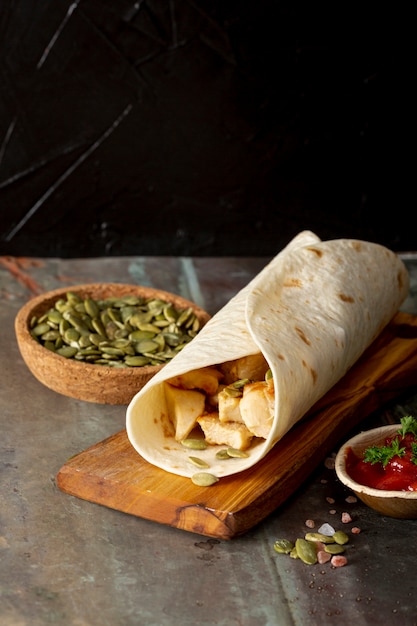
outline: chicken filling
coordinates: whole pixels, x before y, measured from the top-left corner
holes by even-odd
[[[273,378],[268,364],[262,354],[256,354],[215,366],[200,368],[172,378],[164,383],[169,418],[173,426],[175,440],[182,441],[197,429],[201,430],[207,443],[214,445],[225,445],[240,450],[245,450],[249,448],[254,438],[267,438],[273,423],[275,395]]]

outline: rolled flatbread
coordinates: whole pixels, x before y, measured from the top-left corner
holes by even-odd
[[[350,239],[321,240],[311,231],[302,231],[272,259],[261,272],[216,313],[193,340],[137,393],[127,408],[126,423],[128,437],[132,445],[145,460],[171,473],[190,477],[198,471],[189,457],[194,456],[207,465],[206,471],[219,477],[237,473],[254,465],[342,378],[395,315],[409,292],[409,278],[405,265],[395,253],[376,243]],[[190,450],[183,445],[183,440],[201,438],[210,444],[203,450]],[[222,460],[217,453],[229,447],[242,450],[242,457]],[[220,405],[220,400],[231,387],[233,392]]]

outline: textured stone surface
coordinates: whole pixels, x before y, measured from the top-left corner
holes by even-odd
[[[352,626],[368,626],[373,623],[410,624],[415,622],[415,582],[417,563],[409,540],[415,533],[416,521],[388,519],[375,513],[358,502],[346,502],[347,493],[336,479],[328,458],[292,498],[255,529],[232,541],[218,541],[144,520],[61,493],[55,483],[56,474],[69,457],[121,430],[125,423],[125,408],[77,401],[47,389],[32,376],[20,356],[12,325],[19,309],[35,293],[81,282],[107,281],[145,283],[183,295],[213,313],[264,266],[260,259],[151,259],[142,257],[91,259],[0,259],[0,323],[2,329],[0,403],[0,621],[3,626],[99,626],[191,626],[200,625],[289,626]],[[316,530],[325,522],[349,534],[348,565],[335,571],[329,564],[307,566],[273,550],[275,540],[283,538],[293,541],[308,530],[305,520],[314,520]],[[364,427],[395,421],[406,412],[417,414],[416,396],[410,390],[399,403],[372,417]],[[416,273],[412,272],[412,296],[405,308],[415,314]],[[342,524],[341,515],[346,510],[353,518],[353,524]],[[350,528],[359,527],[362,533],[351,536]],[[408,265],[415,268],[415,259],[408,258]]]

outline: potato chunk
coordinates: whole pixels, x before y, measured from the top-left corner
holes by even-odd
[[[258,437],[267,438],[271,429],[274,417],[274,403],[275,397],[273,384],[269,384],[263,381],[260,381],[245,385],[242,398],[240,402],[240,410],[243,421],[251,433]]]
[[[250,445],[254,435],[249,431],[245,425],[241,423],[225,422],[221,422],[218,418],[218,414],[207,414],[209,415],[200,416],[197,421],[203,431],[206,440],[209,444],[220,445],[224,445],[241,450],[246,450]]]
[[[197,418],[204,412],[205,396],[201,391],[181,389],[165,383],[165,395],[167,403],[168,414],[175,428],[175,440],[180,441],[188,436],[196,424]]]
[[[220,371],[214,367],[207,367],[196,369],[174,377],[168,380],[167,382],[176,387],[183,389],[195,389],[204,391],[207,395],[212,396],[217,392],[219,382],[222,377],[222,375]]]
[[[242,379],[248,379],[253,381],[264,380],[266,372],[269,368],[267,361],[261,353],[249,355],[233,361],[229,361],[221,365],[221,370],[224,375],[224,381],[226,385]]]

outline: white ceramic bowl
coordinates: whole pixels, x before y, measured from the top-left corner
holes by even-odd
[[[397,432],[401,425],[397,424],[377,428],[362,432],[349,440],[341,447],[337,454],[335,462],[335,471],[340,481],[347,487],[353,491],[360,500],[373,509],[382,514],[390,517],[408,519],[413,519],[417,518],[417,492],[395,491],[375,489],[362,484],[358,483],[350,477],[346,469],[346,464],[349,448],[359,457],[367,447],[382,445],[387,437]]]

